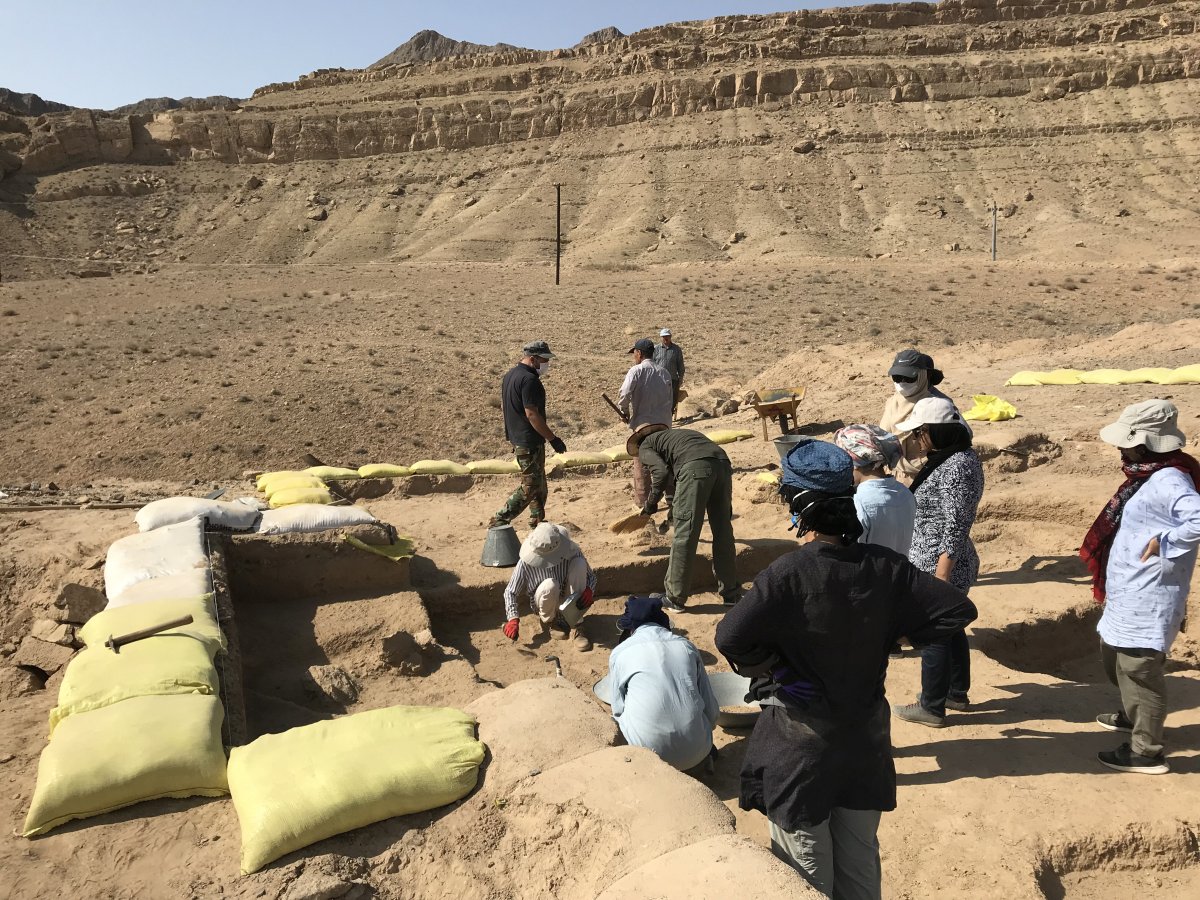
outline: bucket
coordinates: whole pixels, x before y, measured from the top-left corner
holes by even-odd
[[[480,564],[486,567],[514,567],[518,562],[521,543],[512,525],[508,524],[489,528],[487,534],[484,547],[481,555]]]
[[[780,437],[773,439],[773,443],[779,455],[781,462],[786,459],[788,453],[795,447],[814,439],[805,436],[797,435],[785,435]]]

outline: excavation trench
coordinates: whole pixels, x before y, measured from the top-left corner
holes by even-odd
[[[1118,900],[1145,894],[1169,900],[1189,900],[1200,895],[1200,836],[1195,825],[1179,821],[1172,825],[1133,823],[1110,835],[1092,835],[1050,843],[1038,855],[1035,872],[1038,889],[1046,900]]]

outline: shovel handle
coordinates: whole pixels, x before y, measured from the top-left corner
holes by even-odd
[[[602,393],[601,396],[604,401],[609,405],[622,421],[627,423],[629,422],[629,418],[611,399],[606,393]]]
[[[121,646],[153,636],[169,629],[183,626],[194,623],[193,617],[189,614],[167,622],[118,636],[110,636],[105,643],[106,647],[117,653]]]

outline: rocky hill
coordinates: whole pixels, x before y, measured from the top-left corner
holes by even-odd
[[[392,65],[403,65],[457,57],[478,55],[520,49],[512,45],[501,43],[494,45],[483,45],[465,41],[454,40],[432,30],[422,30],[390,53],[368,68],[376,68]]]
[[[30,93],[19,93],[0,86],[0,111],[6,111],[15,115],[30,116],[38,116],[52,112],[64,112],[74,108],[65,104],[45,100],[36,94]]]
[[[978,247],[994,200],[1006,222],[1008,253],[1073,247],[1106,233],[1117,216],[1128,239],[1152,246],[1166,224],[1179,236],[1198,225],[1192,206],[1168,200],[1194,191],[1200,102],[1200,5],[1194,0],[946,0],[715,19],[658,26],[626,36],[614,31],[570,49],[535,51],[499,45],[453,55],[465,45],[425,32],[367,70],[319,70],[294,82],[266,85],[235,109],[170,109],[113,115],[80,109],[35,117],[0,116],[0,244],[47,257],[51,246],[143,266],[173,258],[281,263],[299,260],[546,258],[545,203],[559,182],[569,203],[562,216],[575,263],[598,265],[722,258],[756,252],[874,255]],[[108,198],[85,213],[61,203],[83,197]],[[120,221],[139,228],[117,236]],[[100,208],[112,221],[90,221]]]

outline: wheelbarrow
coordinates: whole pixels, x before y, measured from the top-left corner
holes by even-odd
[[[751,404],[761,422],[764,442],[769,439],[767,422],[771,419],[777,419],[781,434],[786,435],[798,426],[797,409],[806,392],[806,386],[801,385],[754,392]]]

